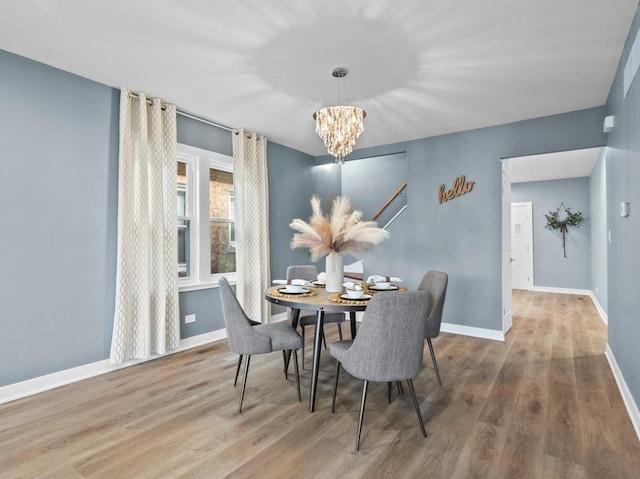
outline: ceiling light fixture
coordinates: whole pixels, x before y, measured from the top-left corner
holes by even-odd
[[[366,116],[366,112],[357,106],[341,105],[341,81],[348,73],[347,69],[343,68],[335,68],[332,72],[332,76],[338,79],[338,104],[333,106],[328,106],[317,111],[312,115],[316,122],[316,131],[326,146],[329,154],[333,155],[336,163],[344,164],[345,158],[352,151],[357,139],[364,130],[363,121]],[[345,103],[347,103],[346,98],[346,87],[345,90]]]

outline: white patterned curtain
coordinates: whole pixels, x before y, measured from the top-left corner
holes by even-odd
[[[159,99],[148,100],[143,93],[134,94],[122,87],[120,103],[120,133],[119,156],[117,267],[115,307],[110,363],[121,363],[129,359],[149,357],[153,353],[163,353],[180,345],[177,278],[176,135],[176,105],[165,104]]]
[[[252,319],[258,321],[269,320],[270,306],[264,299],[264,288],[269,285],[270,273],[268,202],[267,143],[266,137],[241,130],[233,130],[234,183],[236,235],[236,261],[237,277],[236,294],[247,315]]]

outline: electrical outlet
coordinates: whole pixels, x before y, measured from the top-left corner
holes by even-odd
[[[196,315],[194,314],[189,314],[191,315],[186,315],[184,320],[185,324],[192,323],[194,323],[196,320]]]

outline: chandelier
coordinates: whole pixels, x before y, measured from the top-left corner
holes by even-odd
[[[347,75],[348,71],[344,68],[337,68],[332,71],[332,76],[338,79],[338,105],[330,106],[321,109],[312,114],[316,122],[316,131],[322,140],[329,153],[334,157],[336,163],[344,164],[344,158],[351,152],[360,134],[364,131],[363,122],[366,115],[365,111],[357,106],[341,105],[341,79]]]

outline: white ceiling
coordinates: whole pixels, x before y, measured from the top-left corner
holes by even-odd
[[[351,70],[346,80],[349,101],[366,109],[365,131],[356,147],[374,146],[604,105],[639,0],[348,0],[276,0],[140,0],[132,1],[94,0],[0,0],[0,48],[115,87],[125,86],[174,103],[181,109],[231,127],[242,127],[265,134],[270,140],[316,156],[326,152],[315,131],[311,113],[336,97],[327,95],[334,66]]]
[[[596,163],[600,157],[603,147],[593,148],[528,156],[524,157],[509,158],[508,162],[509,176],[512,183],[583,177],[590,176]]]

